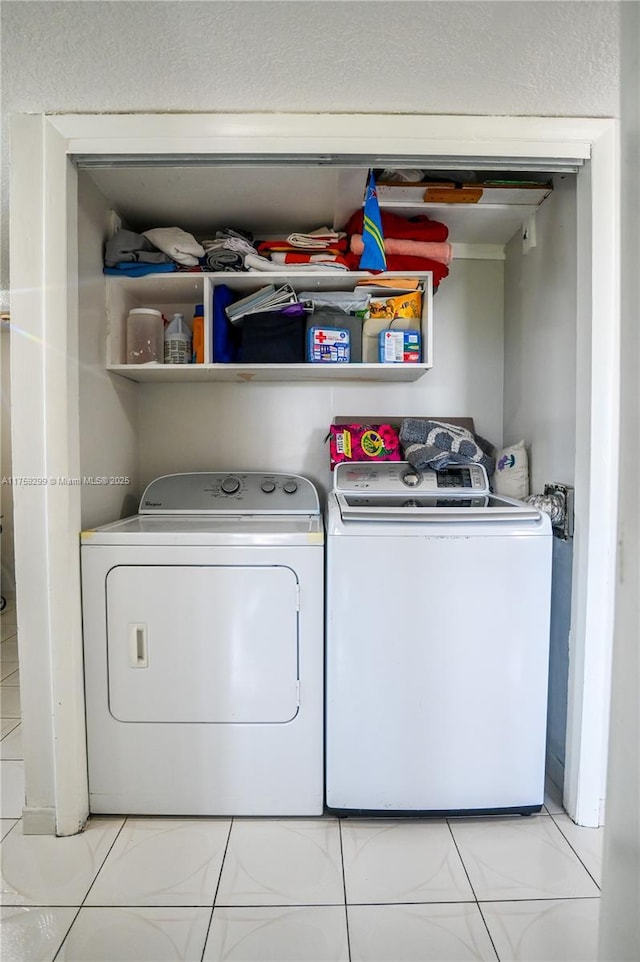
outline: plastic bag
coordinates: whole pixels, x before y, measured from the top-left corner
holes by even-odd
[[[401,461],[399,436],[395,428],[388,424],[331,424],[329,431],[330,453],[330,465],[332,471],[336,464],[345,461]]]

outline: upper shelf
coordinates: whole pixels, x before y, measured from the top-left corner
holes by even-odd
[[[176,224],[200,237],[212,236],[216,229],[227,227],[246,229],[258,237],[261,232],[306,231],[322,226],[342,227],[352,213],[362,205],[369,168],[332,166],[284,166],[258,167],[199,167],[187,169],[168,166],[138,168],[116,167],[81,171],[82,177],[93,181],[125,224],[133,230],[141,231],[157,226]],[[503,204],[486,203],[458,204],[423,202],[417,198],[385,198],[380,190],[380,207],[408,217],[423,213],[440,220],[450,228],[449,242],[456,245],[479,245],[485,249],[492,245],[505,246],[538,208],[538,190],[531,203]],[[471,256],[473,251],[458,251],[457,256]],[[405,193],[422,195],[414,189]]]
[[[472,204],[442,204],[390,201],[382,201],[380,205],[381,210],[388,210],[400,216],[409,217],[424,214],[447,225],[449,232],[449,242],[455,245],[497,245],[504,247],[539,208],[539,205]]]

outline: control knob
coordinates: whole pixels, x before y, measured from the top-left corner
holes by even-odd
[[[403,475],[402,480],[404,484],[410,487],[414,487],[420,484],[421,479],[419,474],[412,471],[408,471]]]
[[[221,490],[226,494],[230,495],[235,493],[239,490],[241,485],[240,480],[236,477],[232,476],[228,476],[222,481],[221,486]]]
[[[269,479],[265,479],[261,484],[261,490],[267,494],[271,493],[275,490],[276,486],[275,482]]]
[[[294,494],[298,489],[298,485],[297,481],[293,480],[288,480],[283,484],[283,489],[286,494]]]

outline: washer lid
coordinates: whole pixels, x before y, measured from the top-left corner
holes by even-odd
[[[320,509],[318,493],[311,481],[298,475],[275,473],[251,472],[194,472],[163,476],[150,483],[145,490],[140,501],[139,513],[143,515],[169,514],[176,515],[194,514],[203,515],[319,515]]]
[[[341,518],[345,521],[414,522],[418,521],[447,523],[477,521],[524,521],[539,522],[541,515],[540,511],[515,500],[486,494],[448,495],[421,495],[409,493],[390,495],[372,493],[362,494],[346,494],[334,492],[340,511]]]

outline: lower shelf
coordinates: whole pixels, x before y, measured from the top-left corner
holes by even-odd
[[[423,376],[430,367],[423,364],[314,364],[310,363],[271,365],[249,364],[208,364],[168,365],[152,363],[143,365],[108,365],[107,370],[140,383],[156,382],[161,383],[184,382],[223,381],[250,382],[255,381],[360,380],[387,382],[407,382],[414,381]]]

